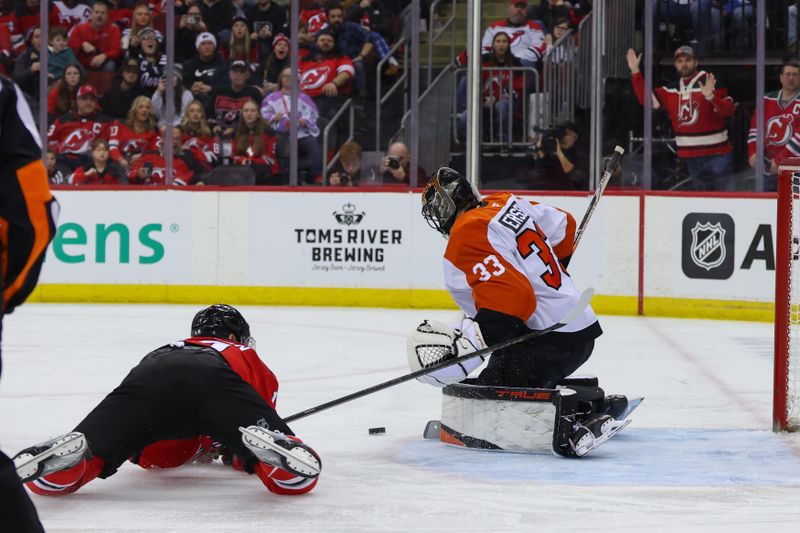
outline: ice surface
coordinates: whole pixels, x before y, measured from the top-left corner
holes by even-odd
[[[48,532],[206,532],[275,531],[283,527],[296,531],[723,531],[800,531],[800,435],[778,435],[771,433],[772,335],[771,324],[603,316],[604,335],[597,342],[595,353],[581,371],[597,374],[606,392],[647,396],[630,427],[585,459],[461,450],[421,438],[427,420],[440,417],[440,390],[411,381],[294,422],[291,427],[320,453],[324,467],[319,485],[309,496],[282,497],[267,492],[257,478],[231,471],[220,465],[195,465],[151,473],[129,464],[108,480],[96,480],[74,494],[63,498],[33,497]],[[4,320],[3,372],[0,394],[0,443],[8,454],[71,429],[150,349],[186,336],[196,306],[27,305]],[[285,416],[406,373],[405,337],[424,317],[449,322],[451,311],[242,307],[258,341],[258,352],[282,382],[278,410]],[[386,426],[386,435],[369,436],[368,427]]]

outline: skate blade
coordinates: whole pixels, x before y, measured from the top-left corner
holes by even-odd
[[[644,397],[638,397],[636,398],[632,398],[628,400],[628,405],[626,409],[620,414],[617,420],[624,420],[628,418],[633,411],[637,409],[644,399]]]
[[[16,455],[13,460],[17,474],[20,479],[24,483],[34,480],[41,476],[44,470],[44,462],[51,457],[62,457],[74,453],[85,451],[87,447],[85,436],[79,432],[74,432],[66,435],[62,438],[53,443],[50,447],[40,453],[34,455],[23,451]]]
[[[606,442],[617,433],[626,427],[631,423],[632,419],[627,419],[620,422],[620,424],[610,430],[606,433],[598,437],[595,437],[591,443],[585,446],[575,449],[575,452],[578,457],[582,457],[587,455]]]
[[[423,433],[423,439],[431,439],[440,440],[441,420],[431,420],[427,423]]]
[[[254,451],[259,458],[264,458],[264,462],[288,471],[298,476],[309,478],[317,477],[321,471],[321,466],[316,457],[300,445],[295,446],[290,449],[285,448],[275,443],[275,436],[269,431],[259,427],[239,428],[243,436],[243,442],[250,447],[267,452],[260,455]],[[270,457],[270,453],[278,455],[281,459],[278,464]]]

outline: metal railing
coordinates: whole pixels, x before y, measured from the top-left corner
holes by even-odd
[[[591,82],[592,42],[593,20],[593,13],[589,13],[579,24],[577,32],[580,40],[578,44],[577,53],[577,66],[578,72],[576,82],[576,103],[579,108],[584,109],[590,108],[591,104],[591,94],[593,86]]]
[[[433,66],[433,49],[434,45],[449,27],[451,31],[451,41],[449,58],[453,59],[455,55],[456,27],[455,21],[456,17],[456,0],[451,0],[451,15],[447,20],[443,22],[440,28],[434,32],[434,21],[436,8],[444,0],[435,0],[430,6],[428,20],[428,47],[427,70],[427,86],[430,86],[432,82]]]
[[[382,93],[382,78],[381,73],[384,65],[394,54],[397,49],[406,43],[406,38],[401,38],[392,46],[388,53],[378,64],[376,68],[375,123],[375,150],[381,150],[380,138],[381,130],[381,111],[382,107],[394,93],[402,82],[403,86],[403,115],[408,109],[408,85],[409,47],[405,46],[403,50],[403,62],[401,66],[402,73],[389,88],[384,96]]]
[[[338,150],[330,162],[326,162],[329,143],[329,137],[333,128],[337,126],[338,121],[345,111],[349,111],[349,131],[348,138],[343,142],[336,141],[340,148],[345,143],[354,140],[354,114],[353,99],[347,99],[325,127],[323,131],[322,150],[323,185],[327,185],[329,181],[329,172],[332,167],[338,160],[340,156],[341,150]]]
[[[543,122],[545,128],[566,121],[574,121],[575,115],[577,64],[578,51],[575,42],[575,34],[569,29],[547,52],[543,59],[542,70],[544,103]]]
[[[419,101],[419,115],[425,117],[425,127],[419,129],[419,166],[429,173],[441,166],[449,164],[451,155],[449,137],[455,89],[455,67],[451,65],[444,68],[421,95]],[[399,128],[388,144],[401,140],[405,140],[407,126],[410,116],[410,111],[404,114]]]
[[[492,83],[491,72],[500,72],[501,76],[497,82],[501,84],[502,91],[506,93],[510,87],[512,93],[517,78],[522,76],[521,91],[513,98],[509,98],[508,121],[498,120],[499,124],[495,125],[495,105],[490,106],[484,115],[488,118],[488,124],[484,124],[484,139],[481,144],[485,147],[525,147],[529,145],[529,139],[531,124],[544,124],[544,106],[538,104],[542,96],[539,90],[540,84],[539,74],[535,67],[484,67],[480,69],[482,73],[490,72],[489,79],[483,79],[482,84],[485,89],[487,83]],[[466,73],[466,67],[455,69],[455,73]],[[455,142],[462,143],[456,129]],[[504,140],[501,129],[506,129],[507,136]],[[516,119],[521,116],[521,123]]]

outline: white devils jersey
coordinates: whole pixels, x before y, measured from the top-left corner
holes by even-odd
[[[564,317],[575,305],[580,295],[560,260],[572,255],[576,224],[571,215],[554,207],[524,200],[510,193],[498,193],[483,198],[485,205],[468,211],[458,217],[451,231],[444,258],[445,286],[467,317],[475,317],[479,309],[489,309],[517,317],[526,323],[529,328],[539,330],[549,327]],[[595,323],[597,319],[592,309],[588,306],[583,314],[558,331],[565,332],[581,331]]]

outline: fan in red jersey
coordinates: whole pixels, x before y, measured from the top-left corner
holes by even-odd
[[[302,494],[314,489],[321,469],[321,460],[314,450],[297,438],[275,410],[278,387],[277,378],[258,356],[248,323],[235,308],[221,303],[197,312],[192,323],[190,338],[165,345],[149,353],[128,374],[121,383],[69,433],[23,450],[14,457],[18,477],[36,494],[51,496],[69,494],[96,478],[108,478],[128,459],[145,468],[169,468],[182,465],[197,457],[209,458],[220,454],[236,469],[257,475],[269,491],[280,494]]]
[[[153,112],[151,100],[145,96],[138,96],[133,101],[125,121],[115,121],[110,128],[110,150],[112,159],[126,169],[145,152],[157,150],[160,144],[160,139],[155,116]]]
[[[128,172],[128,179],[131,184],[140,185],[168,185],[167,174],[167,162],[165,156],[165,143],[160,143],[160,151],[145,152],[132,163]],[[194,175],[197,167],[190,152],[181,150],[181,143],[182,133],[181,128],[176,126],[173,130],[173,143],[174,157],[172,163],[172,185],[190,185],[194,180]]]
[[[341,54],[336,46],[335,38],[329,31],[323,30],[316,35],[316,52],[303,60],[300,64],[300,88],[313,99],[318,108],[320,117],[330,119],[343,103],[346,95],[350,93],[352,80],[355,72],[352,62],[349,58]]]
[[[669,116],[675,134],[679,158],[685,161],[694,190],[732,190],[735,185],[731,179],[733,166],[731,153],[732,146],[729,140],[725,119],[732,116],[735,110],[735,104],[725,88],[718,86],[714,74],[698,69],[698,63],[693,49],[688,46],[681,46],[674,51],[674,66],[681,79],[671,84],[654,88],[652,96],[653,110],[663,109]],[[644,103],[644,79],[640,69],[641,55],[629,48],[626,59],[631,73],[632,85],[640,104]]]
[[[110,119],[97,111],[97,93],[92,85],[82,85],[77,93],[76,104],[76,110],[60,117],[54,121],[48,132],[48,146],[54,150],[57,155],[59,165],[66,165],[71,171],[84,162],[84,156],[90,152],[92,144],[97,138],[108,139],[110,124]]]
[[[800,63],[796,60],[787,60],[781,67],[779,78],[781,89],[763,96],[764,105],[765,136],[764,191],[776,191],[778,166],[783,159],[790,157],[800,157]],[[757,164],[756,144],[757,140],[756,116],[754,112],[751,122],[748,137],[748,161],[751,167],[755,168]]]

